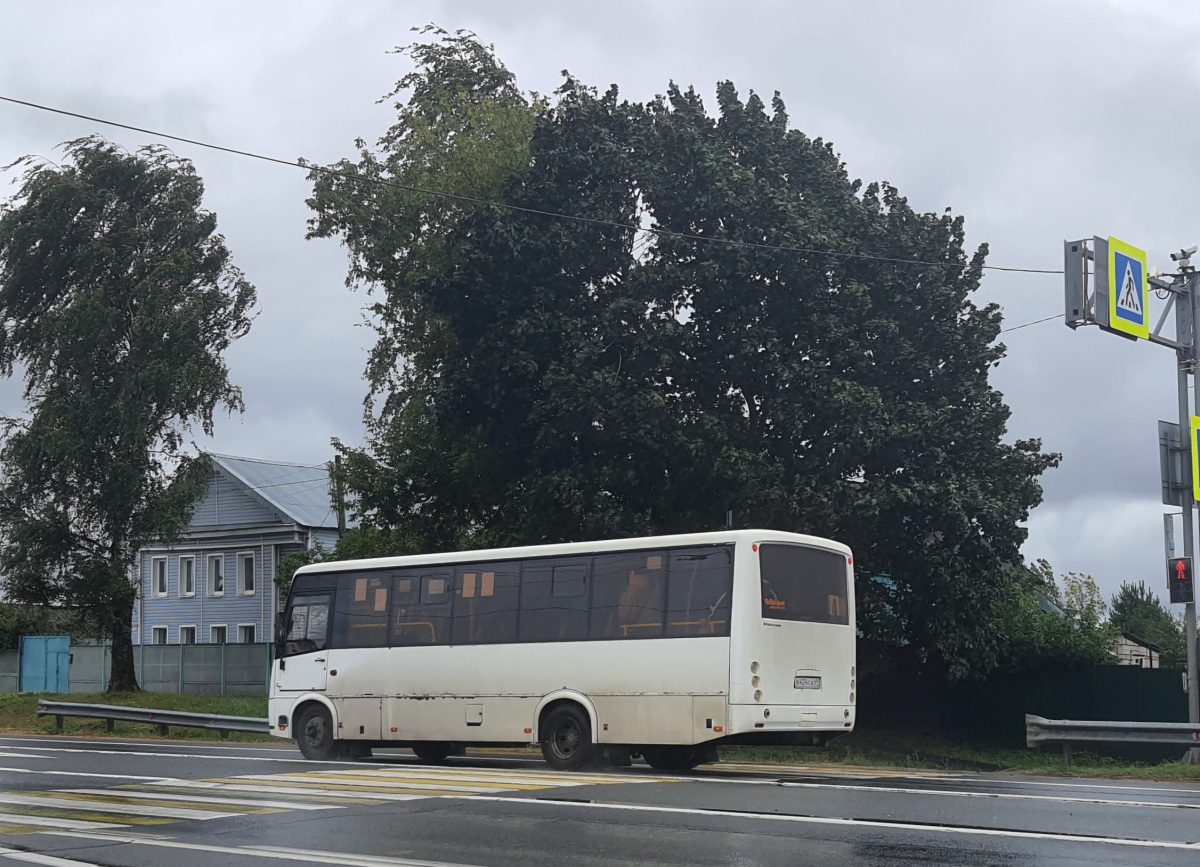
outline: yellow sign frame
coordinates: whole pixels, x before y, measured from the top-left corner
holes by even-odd
[[[1148,339],[1150,330],[1148,303],[1149,289],[1147,263],[1147,255],[1144,251],[1110,236],[1108,240],[1107,268],[1108,276],[1108,321],[1110,329],[1140,339]],[[1141,296],[1142,322],[1141,326],[1122,318],[1118,314],[1118,301],[1121,290],[1124,272],[1118,273],[1116,259],[1118,253],[1141,264]]]
[[[1195,502],[1200,502],[1200,416],[1191,415],[1190,420],[1190,449],[1193,498]]]

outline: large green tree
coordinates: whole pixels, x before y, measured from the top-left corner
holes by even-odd
[[[241,410],[240,391],[229,382],[222,352],[249,328],[255,290],[232,264],[214,215],[201,207],[203,185],[190,162],[154,145],[131,153],[96,136],[66,143],[61,167],[29,157],[18,193],[0,209],[0,367],[10,376],[17,368],[24,375],[28,417],[9,421],[0,456],[0,571],[11,599],[74,608],[112,639],[113,660],[109,691],[137,690],[130,631],[139,578],[133,569],[138,548],[151,540],[172,538],[185,526],[195,499],[202,493],[209,465],[186,448],[187,433],[196,427],[211,435],[216,409]]]
[[[525,150],[495,148],[508,159],[488,196],[504,206],[456,203],[453,223],[424,223],[397,240],[379,208],[380,193],[318,179],[313,234],[342,237],[350,248],[353,278],[372,280],[382,293],[380,340],[400,366],[368,373],[388,399],[374,416],[368,448],[347,450],[347,480],[363,518],[384,529],[404,528],[430,548],[559,540],[717,528],[731,511],[738,526],[766,526],[832,536],[854,545],[860,574],[889,577],[858,585],[865,633],[909,643],[963,677],[995,666],[1000,646],[992,614],[1025,532],[1019,525],[1040,498],[1037,476],[1055,461],[1035,441],[1003,442],[1008,410],[986,377],[1002,356],[999,309],[972,304],[986,250],[965,254],[961,217],[917,213],[893,187],[852,182],[830,146],[790,128],[782,100],[741,99],[728,82],[718,88],[718,116],[710,116],[696,93],[674,87],[649,105],[633,105],[568,78],[552,100],[522,103],[534,120]],[[400,122],[462,105],[462,98],[437,89],[444,43],[407,78]],[[381,142],[376,162],[394,167],[393,181],[422,187],[423,140],[402,134]],[[490,100],[500,63],[476,44],[458,92]],[[456,178],[453,161],[440,174]]]

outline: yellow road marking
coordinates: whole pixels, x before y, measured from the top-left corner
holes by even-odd
[[[167,824],[172,820],[119,813],[95,813],[85,810],[61,809],[19,805],[9,805],[0,810],[0,816],[14,817],[19,816],[28,816],[123,825],[158,825]]]

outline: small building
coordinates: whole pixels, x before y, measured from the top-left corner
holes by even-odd
[[[209,453],[213,471],[204,497],[195,505],[189,526],[175,543],[144,547],[138,554],[139,590],[132,626],[133,644],[250,643],[273,641],[275,614],[282,608],[274,581],[277,564],[290,553],[322,544],[330,548],[338,540],[337,517],[331,494],[329,473],[325,467],[252,459]]]
[[[1113,649],[1117,664],[1124,665],[1130,665],[1156,669],[1160,667],[1160,648],[1156,645],[1139,638],[1129,633],[1123,632]]]

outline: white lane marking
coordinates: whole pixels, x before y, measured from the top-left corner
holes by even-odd
[[[20,795],[8,793],[0,793],[0,804],[42,807],[79,812],[107,812],[131,815],[135,813],[139,815],[181,819],[198,819],[227,818],[246,815],[242,812],[226,812],[193,810],[145,805],[120,804],[98,800],[87,800]]]
[[[72,794],[114,796],[145,800],[159,800],[201,803],[226,804],[233,806],[254,806],[294,810],[320,810],[341,808],[341,805],[331,805],[243,798],[214,797],[154,792],[150,791],[116,788],[112,789],[58,789],[53,791]]]
[[[346,865],[350,867],[472,867],[469,865],[414,859],[399,858],[278,847],[231,847],[194,843],[188,843],[159,838],[102,834],[86,834],[70,832],[45,832],[49,836],[80,838],[109,843],[120,843],[194,851],[266,858],[291,862],[304,861],[323,864]]]
[[[0,772],[22,773],[33,774],[112,779],[154,781],[169,781],[173,778],[166,778],[159,776],[145,776],[125,774],[113,774],[91,773],[61,770],[52,770],[0,767]]]
[[[461,800],[525,804],[533,805],[634,812],[660,813],[756,820],[851,827],[865,827],[889,830],[909,830],[918,832],[969,835],[1084,843],[1098,843],[1139,847],[1200,851],[1200,842],[1191,843],[1098,837],[1054,833],[943,825],[880,821],[860,819],[743,812],[660,806],[556,801],[552,799],[477,795],[465,796]]]
[[[1054,787],[1061,788],[1096,789],[1114,791],[1149,792],[1175,794],[1187,794],[1200,797],[1200,787],[1188,788],[1178,788],[1163,786],[1132,786],[1101,783],[1066,782],[994,778],[974,779],[964,781],[981,784],[995,784]]]
[[[52,759],[52,756],[29,754],[12,752],[0,751],[0,758],[13,758],[36,759]]]
[[[61,748],[48,748],[38,748],[50,752],[58,752],[109,755],[198,759],[204,759],[209,760],[222,757],[210,754],[196,754],[140,751],[132,750]],[[236,755],[230,755],[226,757],[229,761],[284,762],[295,764],[300,763],[311,765],[331,765],[345,768],[346,762],[317,762],[303,759],[297,752],[295,758],[273,758]]]
[[[17,850],[0,847],[0,853],[9,859],[54,867],[98,867],[92,862],[84,862],[40,853]]]
[[[85,862],[39,853],[0,847],[0,854],[9,859],[44,865],[48,867],[98,867],[92,862]]]
[[[1123,800],[1119,799],[1077,798],[1062,796],[1008,793],[966,792],[949,790],[870,786],[866,787],[848,784],[753,781],[746,781],[750,784],[765,784],[785,787],[844,790],[866,793],[908,794],[985,799],[1012,799],[1024,801],[1042,801],[1112,806],[1183,809],[1200,809],[1200,803],[1179,803]]]
[[[128,827],[127,825],[52,817],[32,816],[0,812],[0,825],[24,825],[56,829],[67,829],[81,831],[108,829],[115,827]]]

